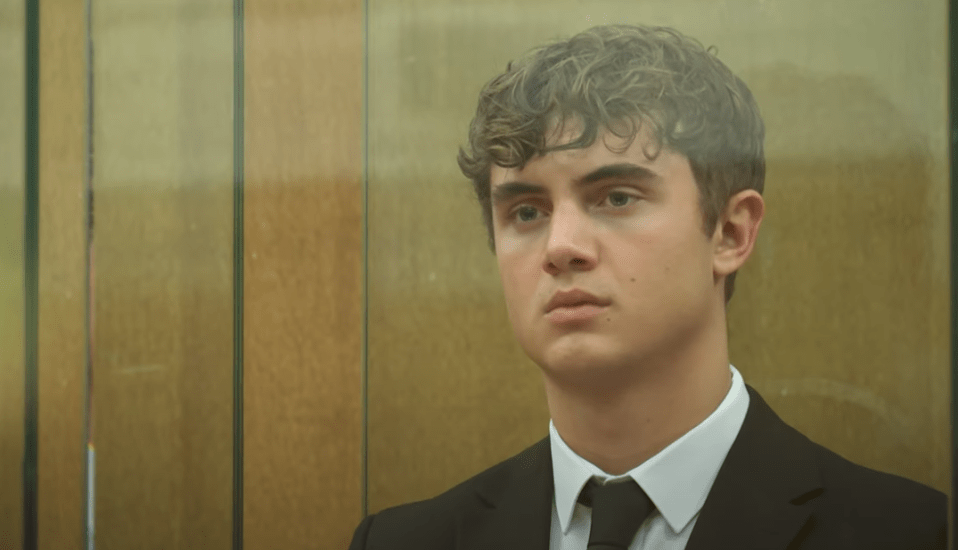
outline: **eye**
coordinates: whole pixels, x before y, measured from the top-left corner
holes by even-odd
[[[611,206],[619,208],[629,205],[629,199],[637,200],[637,197],[628,193],[621,191],[612,191],[605,196]]]
[[[540,213],[539,209],[530,205],[520,205],[510,214],[509,219],[523,223],[533,222],[536,218],[536,215]]]

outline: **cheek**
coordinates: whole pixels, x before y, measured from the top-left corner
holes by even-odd
[[[495,243],[497,256],[501,258],[514,256],[522,245],[521,239],[516,238],[507,231],[496,228]]]
[[[679,230],[666,224],[660,224],[656,226],[648,226],[642,231],[618,243],[611,256],[617,258],[619,276],[627,288],[644,287],[639,292],[644,294],[646,299],[680,285],[684,285],[683,280],[698,276],[701,269],[700,262],[700,244],[690,242]]]
[[[510,315],[521,314],[521,308],[525,307],[532,298],[536,284],[534,271],[530,262],[526,256],[512,251],[508,253],[500,250],[497,255],[501,281],[506,304],[510,311]]]
[[[681,285],[683,294],[698,299],[701,293],[711,288],[712,282],[711,260],[708,247],[704,235],[690,230],[683,239],[677,240],[669,249],[663,250],[665,270],[662,275],[673,280],[673,285]]]

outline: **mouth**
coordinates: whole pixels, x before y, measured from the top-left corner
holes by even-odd
[[[559,291],[555,293],[545,307],[545,312],[547,315],[558,309],[572,309],[587,306],[592,306],[603,307],[608,306],[611,302],[607,299],[600,298],[590,293],[580,289],[573,289],[565,291]]]
[[[610,300],[598,297],[586,291],[579,289],[570,289],[572,290],[559,291],[554,294],[544,309],[545,316],[552,324],[559,325],[579,324],[591,321],[611,304]]]
[[[607,306],[589,302],[556,307],[552,309],[546,314],[546,318],[553,324],[558,325],[566,325],[586,323],[596,318]]]

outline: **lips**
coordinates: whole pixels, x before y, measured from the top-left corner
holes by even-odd
[[[545,314],[561,307],[572,307],[587,304],[592,304],[600,306],[606,306],[611,303],[609,300],[598,297],[581,289],[573,289],[566,291],[560,291],[554,294],[545,307]]]

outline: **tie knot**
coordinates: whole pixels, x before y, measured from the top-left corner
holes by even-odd
[[[580,494],[579,501],[592,508],[592,523],[588,546],[588,550],[624,550],[628,548],[638,529],[655,508],[646,494],[633,479],[601,485],[591,478]]]

